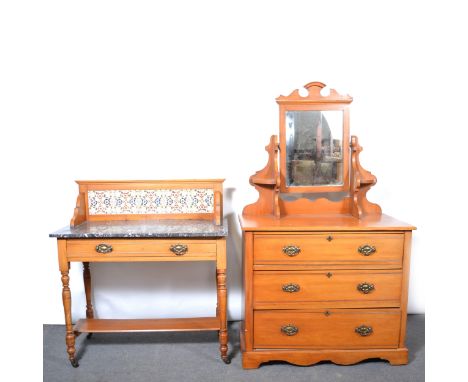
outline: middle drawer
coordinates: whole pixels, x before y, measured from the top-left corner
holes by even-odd
[[[253,279],[253,297],[255,309],[293,308],[298,306],[307,307],[399,307],[400,303],[402,274],[400,270],[338,270],[322,271],[255,271]]]

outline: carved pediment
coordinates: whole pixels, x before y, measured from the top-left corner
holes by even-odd
[[[330,94],[325,96],[321,94],[322,89],[326,87],[325,83],[317,82],[310,82],[303,87],[308,90],[308,94],[304,97],[299,94],[299,89],[294,90],[289,96],[280,96],[276,98],[278,104],[288,103],[286,104],[315,103],[345,103],[347,104],[352,102],[353,98],[348,95],[342,95],[338,93],[335,89],[330,89]]]

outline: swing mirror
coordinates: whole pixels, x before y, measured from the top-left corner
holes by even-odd
[[[311,83],[305,86],[309,93],[306,97],[301,97],[297,91],[286,97],[281,96],[276,100],[280,105],[280,164],[281,192],[292,193],[309,193],[340,192],[349,190],[349,112],[347,104],[353,99],[338,95],[334,90],[329,96],[323,96],[319,93],[325,85],[320,83]]]

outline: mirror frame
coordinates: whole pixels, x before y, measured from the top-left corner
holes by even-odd
[[[311,82],[304,86],[308,92],[308,96],[302,97],[297,89],[288,96],[280,96],[276,100],[279,105],[280,113],[279,135],[280,147],[280,192],[285,193],[312,193],[335,192],[350,191],[350,143],[349,120],[349,105],[352,101],[352,97],[348,95],[343,96],[337,93],[334,89],[330,89],[330,94],[322,97],[321,92],[326,85],[319,82]],[[286,186],[286,111],[343,111],[343,135],[342,139],[343,161],[343,185]]]

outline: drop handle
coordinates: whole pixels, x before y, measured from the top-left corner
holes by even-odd
[[[363,336],[363,337],[371,335],[373,332],[373,330],[371,326],[368,326],[362,325],[360,326],[355,328],[355,332],[361,336]]]
[[[113,249],[111,245],[103,243],[99,244],[95,247],[96,252],[103,254],[106,254],[112,252]]]
[[[298,255],[301,251],[300,247],[299,246],[291,245],[287,245],[283,247],[282,252],[288,256],[292,257]]]
[[[374,284],[368,283],[369,282],[364,282],[357,285],[357,290],[363,293],[364,294],[368,294],[372,292],[375,288]]]
[[[188,246],[183,244],[178,244],[174,245],[171,245],[170,247],[170,251],[174,253],[175,255],[180,256],[181,256],[187,253],[188,251]]]
[[[288,324],[281,327],[281,332],[288,336],[292,336],[297,334],[299,330],[298,327],[297,327],[292,324]]]
[[[358,248],[358,252],[365,256],[369,256],[376,252],[376,248],[377,247],[366,244],[359,247]]]
[[[283,291],[288,293],[292,293],[300,291],[300,286],[299,284],[289,283],[287,284],[282,285],[282,289]]]

